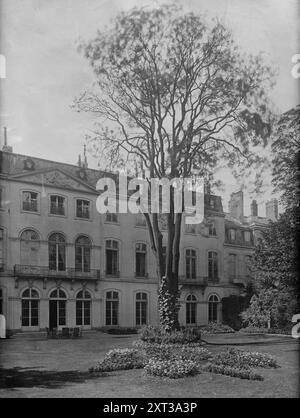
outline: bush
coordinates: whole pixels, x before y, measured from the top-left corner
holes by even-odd
[[[232,348],[228,348],[225,352],[221,352],[215,355],[213,359],[214,364],[241,368],[242,369],[248,369],[251,367],[274,368],[278,367],[276,360],[271,356],[267,354],[255,352],[249,352]]]
[[[184,344],[201,341],[201,333],[199,328],[194,328],[184,327],[179,330],[177,330],[170,332],[166,332],[159,327],[150,326],[142,327],[141,335],[140,337],[142,341],[153,343],[164,344]]]
[[[209,322],[208,325],[202,326],[201,329],[202,334],[207,334],[226,333],[234,333],[235,331],[228,325],[219,324],[215,322]]]
[[[241,368],[219,364],[211,364],[210,362],[210,364],[203,366],[202,369],[204,371],[220,374],[221,374],[233,377],[237,377],[242,379],[255,380],[259,380],[261,381],[265,379],[260,375],[255,373],[249,369]]]
[[[180,378],[199,373],[198,365],[193,361],[189,360],[180,360],[182,359],[174,360],[164,360],[150,359],[146,365],[145,368],[146,373],[150,375],[164,377],[172,378],[173,379]]]
[[[99,362],[96,366],[89,369],[90,372],[106,372],[118,370],[122,370],[143,368],[145,364],[145,359],[143,355],[139,351],[135,349],[131,349],[125,348],[127,349],[118,349],[110,350],[105,356],[103,360]]]

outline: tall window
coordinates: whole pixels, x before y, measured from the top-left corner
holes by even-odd
[[[139,326],[147,324],[147,294],[142,292],[140,292],[136,294],[136,325]]]
[[[39,263],[39,254],[40,244],[39,235],[33,230],[28,229],[22,232],[20,239],[21,260],[21,264],[26,265],[38,265]]]
[[[34,212],[38,212],[38,193],[35,192],[25,191],[22,194],[22,209],[25,211]]]
[[[118,275],[118,270],[119,246],[117,241],[113,240],[107,240],[106,243],[106,274],[113,275]]]
[[[76,217],[80,218],[89,219],[90,217],[90,203],[88,200],[78,199],[76,201]]]
[[[237,268],[237,258],[236,254],[229,254],[229,272],[230,278],[236,278]]]
[[[246,276],[251,276],[252,270],[251,272],[252,260],[252,256],[248,255],[246,256],[245,257],[245,272]]]
[[[234,229],[229,229],[229,237],[230,241],[235,241],[236,239],[236,230]]]
[[[0,229],[0,270],[3,269],[4,263],[4,230],[2,229]]]
[[[250,243],[251,241],[251,232],[249,231],[244,231],[244,239],[246,243]]]
[[[90,271],[91,259],[91,242],[88,237],[83,236],[79,236],[76,240],[75,245],[75,267],[76,271],[84,272],[88,272]]]
[[[196,234],[196,226],[193,224],[186,224],[185,227],[185,232],[187,233]]]
[[[76,325],[90,325],[91,323],[91,296],[89,292],[85,290],[81,290],[77,295],[76,300]]]
[[[210,222],[208,227],[209,229],[209,235],[212,236],[216,236],[216,228],[214,222]]]
[[[67,299],[66,295],[64,291],[60,289],[56,289],[51,292],[50,297],[50,323],[53,319],[55,327],[60,326],[65,326],[66,324],[66,299]]]
[[[0,289],[0,314],[3,314],[3,292],[1,288]]]
[[[189,279],[195,279],[196,277],[196,251],[191,249],[187,249],[186,252],[186,278]]]
[[[23,291],[22,296],[22,300],[21,304],[22,308],[21,322],[23,327],[38,326],[39,324],[39,295],[37,291],[33,289],[30,288]]]
[[[188,295],[186,301],[186,324],[188,325],[192,324],[196,324],[196,318],[197,304],[197,300],[195,296],[193,295]]]
[[[145,277],[146,275],[146,244],[141,243],[137,243],[139,244],[136,244],[136,277]]]
[[[49,270],[64,271],[66,268],[66,244],[65,239],[63,235],[58,233],[53,233],[49,238],[48,246],[49,254]]]
[[[208,310],[209,322],[217,322],[218,320],[218,309],[219,299],[217,295],[212,295],[209,297],[208,304]]]
[[[106,293],[106,325],[118,325],[119,307],[119,297],[118,292],[114,291],[110,291]]]
[[[51,197],[50,195],[50,214],[59,215],[65,215],[65,198],[61,196],[56,195],[52,195]]]
[[[106,214],[106,221],[108,222],[117,223],[118,221],[118,215],[116,213],[112,213],[108,212]]]
[[[209,253],[208,251],[208,279],[210,280],[217,281],[218,279],[218,254],[215,252],[214,251],[210,251]]]

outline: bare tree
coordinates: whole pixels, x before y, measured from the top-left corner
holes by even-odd
[[[270,115],[266,91],[271,83],[273,73],[260,56],[244,56],[235,44],[231,34],[217,19],[207,23],[201,16],[185,12],[174,6],[164,6],[153,10],[135,8],[129,12],[117,15],[110,28],[98,33],[95,39],[80,46],[94,71],[97,82],[92,92],[84,92],[74,101],[79,111],[92,112],[98,119],[92,138],[98,150],[111,167],[134,160],[142,164],[151,178],[186,178],[196,174],[205,177],[220,162],[226,160],[230,166],[250,168],[261,160],[255,150],[260,144],[265,144],[270,133]],[[160,324],[167,330],[178,327],[178,276],[182,214],[174,212],[174,195],[171,187],[170,200],[170,211],[167,215],[167,246],[165,268],[162,249],[162,234],[158,214],[145,214],[152,246],[157,262],[157,272],[160,284],[159,295]]]

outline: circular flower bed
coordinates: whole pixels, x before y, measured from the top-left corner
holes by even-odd
[[[155,376],[166,377],[174,379],[176,378],[180,378],[199,373],[198,366],[194,361],[188,360],[166,360],[150,359],[146,365],[145,370],[147,374]]]

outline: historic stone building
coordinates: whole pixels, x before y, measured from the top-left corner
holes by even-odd
[[[96,183],[103,172],[87,168],[86,156],[76,166],[13,153],[11,148],[5,145],[1,153],[0,190],[0,309],[6,317],[8,329],[27,331],[79,326],[85,329],[107,326],[140,326],[144,324],[158,324],[157,301],[157,281],[154,256],[151,251],[147,228],[142,215],[124,214],[112,214],[100,215],[96,210]],[[240,294],[250,277],[248,266],[251,261],[254,239],[267,224],[266,218],[258,217],[256,201],[252,205],[252,216],[244,218],[242,191],[231,196],[230,214],[224,214],[221,197],[212,195],[205,195],[205,222],[197,226],[183,224],[181,248],[180,281],[181,299],[180,324],[201,325],[211,321],[222,321],[222,298],[234,294]],[[270,202],[268,208],[270,218],[277,216],[276,202]]]

